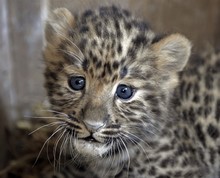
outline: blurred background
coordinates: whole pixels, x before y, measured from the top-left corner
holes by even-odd
[[[194,47],[194,53],[204,49],[204,46],[209,45],[213,46],[217,49],[220,49],[220,0],[190,0],[186,1],[178,0],[122,0],[118,1],[102,0],[84,0],[82,1],[74,0],[0,0],[0,113],[0,168],[2,165],[5,154],[4,140],[7,140],[7,134],[3,131],[6,125],[12,126],[16,120],[28,115],[32,115],[33,108],[38,104],[43,102],[46,98],[45,92],[43,86],[43,74],[44,64],[42,58],[43,32],[44,20],[51,9],[58,7],[66,7],[74,13],[77,13],[89,8],[95,8],[99,6],[108,5],[113,3],[129,10],[136,16],[148,21],[156,32],[178,32],[183,34],[189,38],[192,42]]]

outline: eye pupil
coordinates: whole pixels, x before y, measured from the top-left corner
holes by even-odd
[[[75,81],[76,86],[77,85],[81,85],[83,82],[83,80],[81,79],[79,79]]]
[[[122,88],[121,91],[122,93],[126,93],[127,89],[128,88]]]
[[[74,90],[82,90],[85,86],[85,79],[83,77],[79,76],[73,76],[75,77],[71,77],[69,80],[69,84],[70,88],[72,88]]]
[[[118,86],[116,92],[116,96],[122,99],[127,99],[131,98],[133,94],[133,91],[132,87],[125,85],[122,84]]]

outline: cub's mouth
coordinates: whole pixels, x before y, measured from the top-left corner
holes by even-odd
[[[89,136],[85,138],[79,138],[86,141],[90,143],[101,143],[99,141],[95,139],[91,134],[90,136]]]
[[[109,152],[113,152],[114,151],[114,147],[118,146],[121,152],[125,144],[123,143],[118,143],[120,142],[124,140],[125,139],[120,138],[119,130],[120,126],[116,125],[111,125],[110,127],[106,127],[99,130],[99,129],[95,131],[88,130],[84,125],[81,125],[80,129],[74,125],[68,122],[68,126],[66,128],[67,132],[72,140],[70,144],[72,144],[72,148],[78,153],[84,156],[91,157],[105,157],[108,153]],[[118,140],[117,142],[114,140]],[[75,130],[73,128],[74,126]]]
[[[75,139],[74,137],[74,146],[76,150],[80,153],[84,155],[91,156],[101,157],[108,152],[111,148],[111,146],[109,144],[105,143],[103,143],[99,141],[92,136],[87,136],[89,137]]]

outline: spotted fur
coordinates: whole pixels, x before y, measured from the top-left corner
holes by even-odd
[[[89,177],[93,178],[110,177],[123,178],[127,177],[150,178],[216,178],[220,176],[219,170],[220,166],[220,126],[219,122],[220,116],[220,58],[218,54],[204,58],[192,56],[186,68],[185,66],[190,55],[191,45],[187,39],[179,34],[160,36],[155,34],[146,23],[134,17],[126,10],[112,6],[110,7],[102,7],[95,11],[89,10],[77,16],[73,16],[67,9],[61,8],[57,9],[51,13],[46,23],[45,32],[46,44],[44,50],[44,57],[46,65],[45,76],[45,85],[51,106],[59,120],[64,123],[61,127],[65,136],[66,152],[74,159],[74,163],[63,168],[59,174],[69,177]],[[133,87],[133,96],[126,100],[121,99],[115,94],[118,84],[124,84]],[[74,91],[69,85],[69,81],[72,76],[81,76],[85,78],[86,84],[84,90]]]

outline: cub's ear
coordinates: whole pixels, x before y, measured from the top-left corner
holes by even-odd
[[[54,45],[55,45],[59,43],[62,39],[64,39],[68,36],[69,30],[74,28],[76,24],[76,22],[75,18],[70,11],[65,8],[57,8],[49,15],[45,25],[45,38],[47,45],[48,43]]]
[[[154,53],[156,56],[156,68],[157,68],[164,71],[171,72],[177,72],[183,70],[189,58],[191,51],[191,44],[188,39],[183,36],[179,34],[173,34],[164,38],[157,42],[152,45],[152,49]]]

